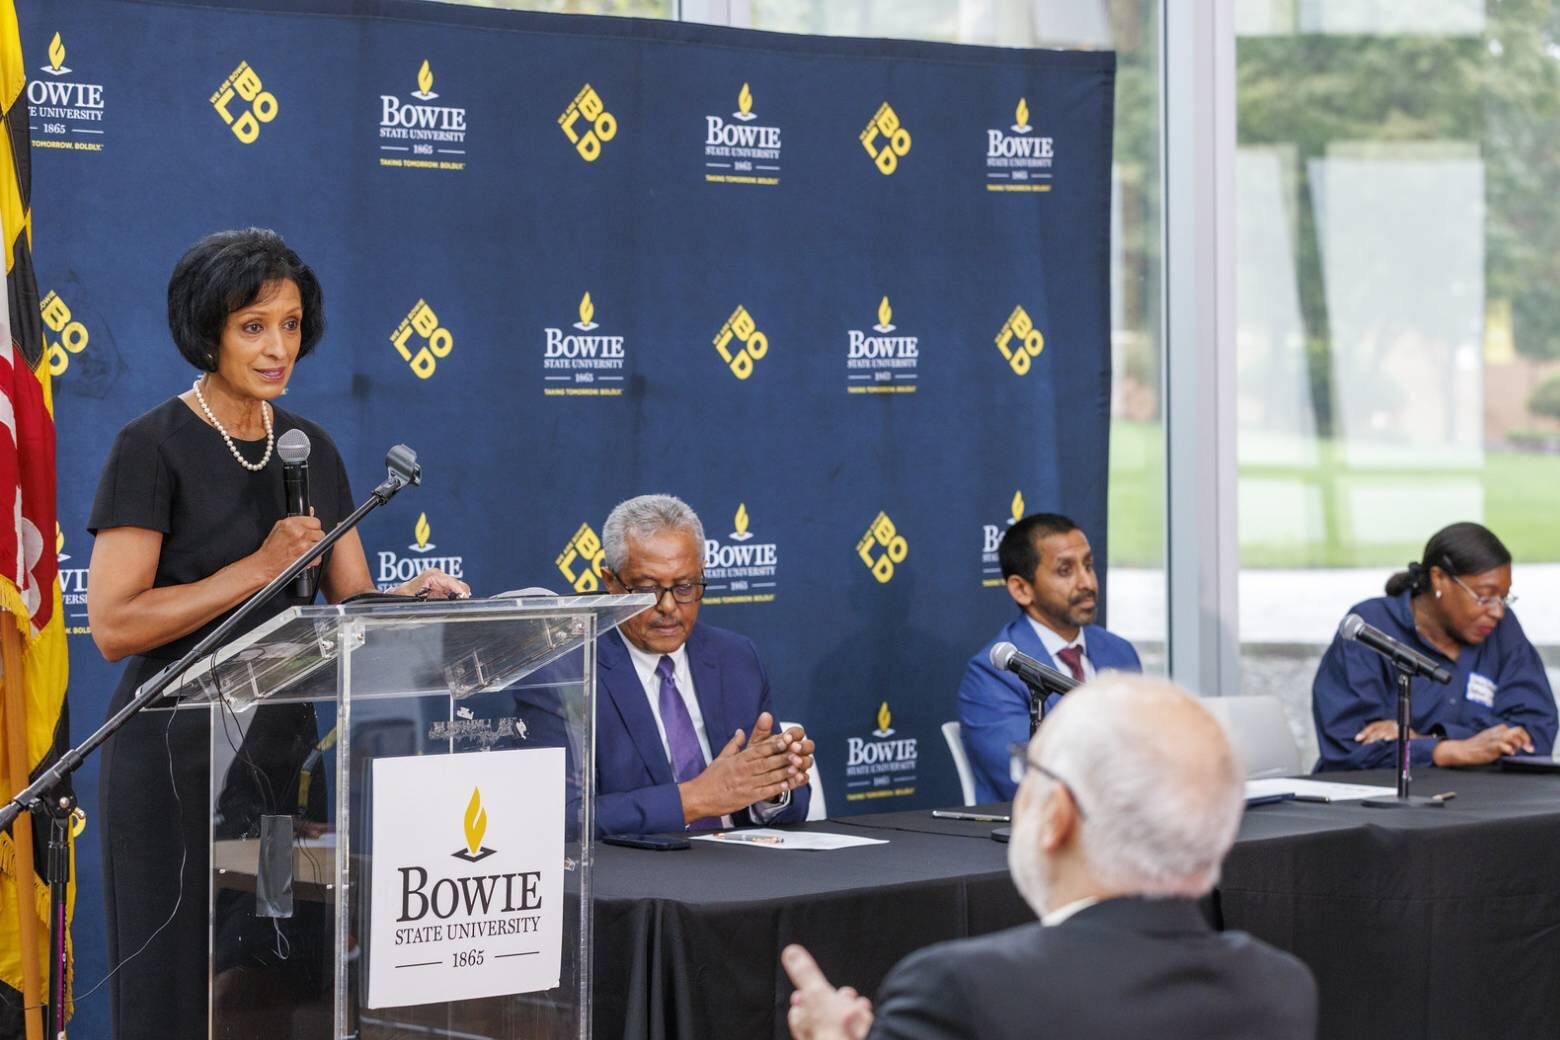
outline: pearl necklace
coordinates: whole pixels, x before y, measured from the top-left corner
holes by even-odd
[[[242,455],[228,432],[217,419],[202,393],[201,386],[202,378],[197,378],[192,387],[196,400],[209,422],[220,434],[236,461],[247,470],[257,472],[263,470],[271,459],[274,445],[274,433],[270,409],[268,405],[262,402],[262,417],[267,435],[266,449],[259,463],[250,463]]]

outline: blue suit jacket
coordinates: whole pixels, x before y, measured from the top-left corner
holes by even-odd
[[[597,644],[596,759],[597,770],[596,827],[597,834],[678,832],[685,828],[679,792],[649,704],[621,635],[615,630],[601,637]],[[702,713],[712,756],[717,755],[738,728],[749,734],[760,712],[773,711],[768,680],[752,641],[739,634],[702,623],[694,625],[686,645],[697,700]],[[804,822],[811,788],[793,790],[790,804],[769,823]],[[741,826],[753,823],[745,810],[732,814],[734,824]]]
[[[1068,666],[1049,655],[1026,615],[1020,614],[969,661],[959,688],[958,701],[961,736],[974,777],[978,804],[1010,801],[1016,788],[1010,778],[1009,745],[1026,743],[1029,736],[1029,694],[1026,686],[1011,672],[996,670],[990,663],[988,653],[995,642],[1010,642],[1024,653],[1069,675]],[[1135,648],[1128,641],[1095,625],[1083,627],[1088,659],[1097,672],[1109,669],[1140,672],[1142,666]],[[1060,695],[1051,695],[1047,701],[1047,711],[1056,705]]]

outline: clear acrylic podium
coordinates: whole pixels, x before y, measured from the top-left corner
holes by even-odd
[[[595,637],[652,604],[651,596],[590,596],[294,607],[227,645],[180,676],[161,705],[211,715],[210,1036],[219,1040],[369,1040],[424,1036],[585,1040],[590,1034]]]

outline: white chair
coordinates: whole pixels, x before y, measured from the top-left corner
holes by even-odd
[[[976,805],[975,785],[974,778],[962,740],[960,723],[955,720],[942,724],[941,730],[951,752],[960,783],[964,806]]]
[[[806,821],[823,820],[827,818],[826,798],[821,774],[815,761],[814,767],[811,771],[809,777],[809,783],[811,794]],[[796,722],[779,722],[777,728],[782,732],[790,728],[802,725]]]
[[[1201,699],[1201,703],[1223,726],[1230,740],[1244,761],[1247,778],[1293,776],[1303,772],[1298,745],[1290,728],[1280,700],[1274,696],[1210,696]]]

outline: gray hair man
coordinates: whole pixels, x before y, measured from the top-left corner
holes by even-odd
[[[1012,764],[1017,790],[1008,858],[1013,881],[1040,921],[987,936],[941,944],[911,954],[884,981],[876,1008],[852,990],[834,990],[802,947],[788,946],[781,958],[796,988],[787,1021],[796,1040],[1064,1037],[1198,1037],[1208,1040],[1313,1038],[1316,1032],[1317,996],[1311,973],[1298,960],[1239,932],[1214,932],[1195,902],[1214,886],[1243,812],[1243,769],[1217,721],[1193,698],[1166,681],[1109,673],[1069,693],[1027,746],[1015,746]]]
[[[703,595],[704,537],[700,519],[684,501],[669,495],[644,495],[624,501],[612,510],[603,527],[604,577],[609,591],[651,594],[657,602],[599,640],[596,738],[598,834],[631,834],[802,821],[806,818],[814,745],[798,725],[777,733],[768,678],[753,642],[744,636],[697,621]]]

